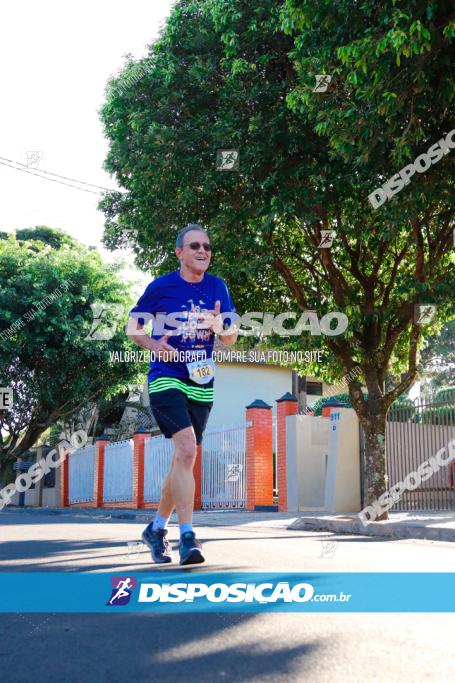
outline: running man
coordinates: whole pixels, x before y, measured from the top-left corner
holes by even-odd
[[[197,445],[201,443],[214,398],[214,363],[212,357],[215,334],[219,334],[223,344],[230,346],[236,342],[237,334],[233,320],[222,314],[236,313],[225,282],[221,279],[207,273],[211,259],[211,247],[209,238],[203,227],[198,224],[189,224],[177,235],[175,252],[181,268],[151,281],[130,314],[136,328],[131,333],[130,318],[127,335],[138,345],[152,352],[148,380],[148,385],[151,409],[164,436],[173,439],[175,449],[171,466],[163,484],[160,504],[154,519],[143,532],[142,539],[151,550],[153,560],[157,563],[172,562],[170,545],[166,538],[168,520],[175,506],[179,522],[180,532],[179,552],[181,565],[205,562],[201,545],[192,528],[195,487],[193,472],[196,457]],[[156,320],[150,338],[143,329],[146,319],[145,314],[152,314]]]
[[[130,578],[127,576],[126,580],[120,581],[116,587],[117,593],[113,596],[109,602],[111,604],[116,600],[117,600],[121,597],[127,597],[130,593],[128,589],[134,588],[130,582]]]

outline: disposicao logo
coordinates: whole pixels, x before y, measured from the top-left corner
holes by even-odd
[[[112,589],[110,598],[106,604],[110,606],[120,606],[128,604],[130,600],[132,591],[136,588],[137,582],[136,578],[121,576],[115,576],[111,578],[112,584]]]
[[[257,602],[262,604],[271,603],[281,600],[286,603],[295,602],[306,602],[312,599],[314,594],[313,586],[308,583],[299,583],[291,588],[287,582],[270,583],[266,582],[258,584],[252,583],[233,583],[229,585],[225,583],[204,584],[200,583],[176,583],[169,584],[142,583],[140,587],[138,602],[142,603],[163,602],[171,603],[186,602],[194,603],[198,599],[206,600],[213,603],[219,603],[223,602],[234,603],[244,602],[248,603]]]
[[[399,192],[403,187],[411,182],[410,178],[417,172],[421,174],[427,171],[430,167],[438,162],[455,147],[455,128],[444,137],[430,147],[427,152],[419,155],[414,162],[407,165],[380,187],[373,191],[368,197],[374,209],[376,209],[389,199]]]

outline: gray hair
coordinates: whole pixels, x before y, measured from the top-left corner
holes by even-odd
[[[199,224],[187,224],[178,234],[176,240],[176,248],[183,248],[184,237],[189,231],[196,230],[202,232],[207,235],[206,230]]]

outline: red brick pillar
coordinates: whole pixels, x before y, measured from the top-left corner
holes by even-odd
[[[145,441],[150,438],[150,433],[144,432],[135,432],[133,439],[134,446],[133,463],[133,489],[132,506],[136,508],[144,508],[144,455]]]
[[[278,512],[287,511],[287,472],[286,449],[286,418],[290,415],[294,415],[298,413],[298,399],[293,395],[288,392],[276,401],[277,405],[277,460],[276,464],[277,470],[278,502]]]
[[[103,435],[96,440],[95,445],[95,454],[94,477],[94,484],[93,505],[95,508],[99,508],[103,507],[104,469],[104,460],[105,446],[109,443],[109,439]]]
[[[193,471],[195,482],[195,487],[194,510],[202,510],[202,444],[197,446],[197,455]]]
[[[273,506],[273,443],[272,420],[272,408],[261,400],[256,400],[246,408],[246,422],[252,422],[252,426],[247,428],[246,437],[246,472],[247,494],[247,510],[260,510],[261,508]]]
[[[69,506],[69,455],[68,451],[64,448],[64,459],[59,468],[60,472],[60,506],[65,507]]]

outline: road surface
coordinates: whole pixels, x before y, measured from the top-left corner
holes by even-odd
[[[0,614],[0,660],[5,679],[17,683],[37,683],[59,676],[67,683],[188,682],[208,683],[249,681],[255,683],[283,681],[289,683],[361,682],[448,681],[455,678],[454,614],[226,614],[214,612],[203,614],[168,615],[146,614]],[[198,572],[223,570],[328,572],[403,571],[455,572],[455,545],[430,541],[392,540],[316,532],[286,531],[287,515],[218,514],[197,515],[198,529],[209,562],[197,568]],[[96,572],[169,571],[169,567],[153,567],[147,548],[129,557],[127,544],[138,540],[145,523],[114,519],[110,520],[73,515],[50,515],[4,511],[0,516],[0,572],[33,571]],[[169,537],[176,540],[178,528],[171,524]]]

